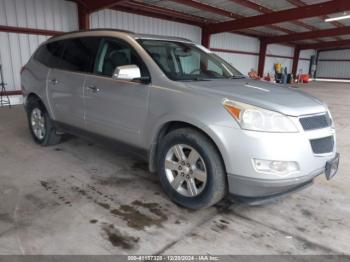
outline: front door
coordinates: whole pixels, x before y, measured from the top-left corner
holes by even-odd
[[[87,76],[84,87],[86,128],[98,134],[108,137],[133,145],[140,145],[142,133],[148,113],[148,104],[149,84],[138,81],[125,81],[112,79],[112,75],[117,66],[129,65],[133,64],[139,66],[143,77],[149,76],[147,69],[139,56],[133,48],[127,43],[121,40],[113,38],[102,39],[94,68],[94,75]]]

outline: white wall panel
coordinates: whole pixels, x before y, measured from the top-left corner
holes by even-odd
[[[315,50],[302,50],[300,53],[300,58],[304,58],[303,59],[299,59],[297,73],[301,72],[300,71],[301,69],[302,73],[309,73],[310,62],[311,56],[316,55]],[[306,59],[308,60],[305,60]]]
[[[6,89],[9,91],[20,90],[20,70],[24,64],[26,64],[31,55],[42,42],[50,37],[23,34],[11,33],[6,33],[0,32],[0,63],[3,66],[4,80],[7,85]]]
[[[211,36],[210,43],[210,47],[213,48],[225,49],[234,50],[238,50],[242,51],[258,53],[259,51],[259,41],[257,38],[245,36],[237,34],[229,33],[221,33],[219,34],[215,34]]]
[[[276,44],[268,44],[267,47],[266,54],[271,55],[277,55],[284,56],[293,57],[294,53],[294,48],[289,46]]]
[[[344,49],[342,50],[324,51],[319,53],[319,60],[317,66],[317,70],[316,75],[317,77],[341,79],[350,79],[350,49]],[[325,59],[327,61],[321,61]],[[336,61],[340,59],[342,61]]]
[[[231,64],[236,68],[242,73],[246,75],[252,69],[257,70],[258,62],[258,56],[250,54],[241,54],[238,52],[244,52],[259,53],[259,41],[257,38],[245,36],[237,34],[229,33],[222,33],[218,34],[211,35],[210,44],[211,48],[231,50],[235,51],[238,53],[220,52],[214,52]]]
[[[346,59],[350,60],[350,49],[340,49],[342,50],[337,50],[323,51],[319,52],[319,59],[323,59],[338,60],[342,60]]]
[[[265,62],[264,75],[266,75],[268,73],[273,76],[275,72],[274,69],[274,64],[278,63],[282,64],[282,67],[287,67],[287,71],[289,74],[292,70],[292,64],[293,62],[291,58],[287,58],[271,57],[266,57]]]
[[[266,54],[269,55],[286,56],[284,57],[275,57],[267,56],[265,60],[265,63],[264,74],[270,73],[270,74],[274,75],[274,64],[278,63],[282,64],[282,67],[287,67],[287,72],[290,73],[292,69],[293,58],[292,60],[292,58],[294,54],[294,48],[288,46],[276,44],[271,44],[267,46]],[[287,57],[289,58],[284,58]]]
[[[309,73],[310,61],[311,60],[305,61],[307,60],[299,60],[298,64],[297,73],[298,75],[300,72],[304,74],[308,74]]]
[[[253,69],[257,70],[258,58],[258,56],[252,55],[236,54],[232,53],[220,52],[216,52],[215,50],[214,54],[215,53],[228,62],[236,68],[243,74],[246,75]]]
[[[70,1],[56,0],[0,0],[0,25],[38,29],[42,29],[60,31],[70,31],[78,29],[78,25],[77,8],[76,4]],[[24,34],[0,32],[0,64],[2,64],[4,73],[4,80],[7,84],[7,90],[11,91],[20,90],[20,69],[25,64],[36,49],[42,42],[49,38],[49,36],[43,36]]]
[[[0,25],[4,25],[18,27],[25,27],[30,28],[63,31],[70,31],[77,30],[78,28],[77,5],[71,1],[57,0],[0,0]]]
[[[112,28],[132,31],[138,33],[142,33],[169,36],[183,37],[191,40],[200,44],[201,40],[201,28],[196,26],[181,23],[155,18],[148,17],[114,10],[105,9],[94,13],[90,17],[90,24],[91,28]]]

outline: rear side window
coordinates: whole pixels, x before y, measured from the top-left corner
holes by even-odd
[[[59,67],[61,69],[72,71],[87,72],[92,72],[95,58],[98,50],[99,46],[100,39],[95,37],[88,37],[84,38],[80,38],[65,40],[65,49],[62,57],[62,61]]]
[[[63,41],[57,41],[55,42],[49,43],[40,47],[34,56],[35,59],[47,66],[53,68],[58,67],[61,61],[61,57],[64,49],[64,45]]]

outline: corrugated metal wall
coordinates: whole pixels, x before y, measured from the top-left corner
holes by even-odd
[[[91,28],[114,28],[118,29],[127,30],[139,33],[143,33],[159,35],[182,37],[189,39],[200,44],[201,40],[201,28],[199,27],[181,23],[154,18],[117,11],[113,10],[106,9],[93,13],[90,18],[90,24]]]
[[[294,48],[287,46],[275,44],[271,44],[267,46],[266,54],[268,55],[285,56],[289,58],[279,57],[275,57],[267,56],[265,60],[265,63],[264,74],[271,73],[269,74],[274,75],[274,64],[278,63],[282,64],[282,67],[287,67],[287,73],[291,72],[292,68],[293,60],[292,58],[294,54]]]
[[[297,72],[299,73],[301,69],[302,73],[309,73],[310,62],[311,56],[316,55],[316,54],[315,50],[302,50],[300,53],[300,58],[304,58],[303,59],[299,60]]]
[[[223,33],[219,34],[211,35],[211,46],[217,54],[229,62],[244,74],[246,74],[252,69],[258,70],[258,56],[260,47],[260,43],[257,38],[245,36],[237,34],[227,33]],[[291,73],[294,53],[294,48],[288,46],[276,44],[270,44],[267,48],[267,56],[265,60],[265,65],[264,74],[271,73],[273,76],[274,72],[274,63],[281,63],[283,67],[287,67],[289,72]],[[309,58],[316,52],[313,50],[303,50],[300,54],[300,58],[298,65],[298,73],[300,68],[305,73],[307,73],[309,69]],[[222,48],[222,51],[218,50]]]
[[[55,0],[0,0],[0,25],[50,30],[61,31],[69,31],[78,29],[77,7],[75,3],[69,1]],[[20,69],[28,60],[39,44],[49,38],[45,36],[0,32],[0,62],[3,66],[4,76],[8,91],[20,90]]]
[[[258,56],[255,54],[259,52],[259,41],[257,38],[249,37],[237,34],[227,33],[223,33],[219,34],[211,35],[210,48],[232,50],[236,53],[222,52],[218,51],[214,51],[215,53],[230,63],[242,73],[247,75],[251,69],[257,69],[258,61]],[[243,54],[238,52],[242,52],[253,53],[251,54]]]
[[[344,50],[321,51],[319,53],[319,58],[317,66],[316,77],[321,78],[345,79],[350,79],[350,49],[342,49]]]

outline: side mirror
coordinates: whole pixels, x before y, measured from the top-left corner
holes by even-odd
[[[140,68],[136,65],[123,65],[125,66],[120,66],[116,68],[113,74],[112,78],[116,80],[132,80],[136,79],[141,78],[141,73]]]

